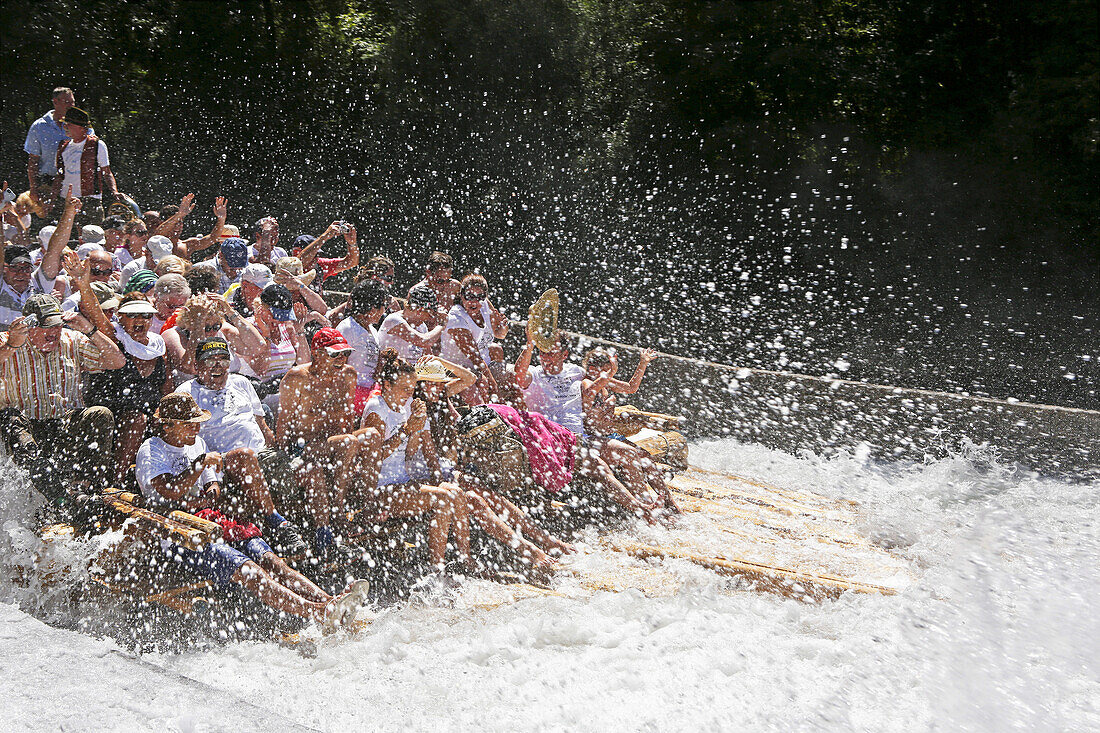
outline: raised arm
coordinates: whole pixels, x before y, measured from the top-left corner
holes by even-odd
[[[190,255],[196,251],[202,251],[213,245],[224,229],[227,217],[227,199],[223,197],[216,197],[214,205],[214,212],[216,219],[213,229],[209,234],[201,238],[196,237],[181,242],[183,252],[181,255],[177,250],[177,255],[185,259],[190,259]]]
[[[529,371],[535,347],[535,344],[531,334],[529,325],[526,329],[526,344],[522,352],[515,365],[515,379],[517,386],[524,390],[530,387],[532,381]]]
[[[471,386],[476,382],[477,377],[473,372],[466,368],[455,363],[436,356],[425,355],[418,360],[418,364],[424,360],[434,359],[455,375],[455,379],[449,380],[446,384],[446,393],[448,397],[456,396]]]
[[[160,235],[169,236],[182,221],[190,214],[194,207],[193,201],[196,194],[190,193],[182,197],[177,213],[162,222],[158,228],[153,233],[153,235]]]
[[[254,324],[243,318],[228,304],[224,297],[212,294],[207,294],[220,314],[227,323],[237,334],[230,340],[235,352],[242,358],[247,361],[250,367],[258,374],[266,373],[270,352],[268,342],[260,333]]]
[[[500,339],[504,339],[507,335],[509,328],[509,321],[495,306],[491,301],[487,299],[487,303],[490,311],[490,321],[493,332],[495,338]]]
[[[77,214],[81,211],[82,205],[80,200],[72,197],[72,187],[70,186],[67,193],[65,208],[57,227],[50,238],[40,266],[41,275],[49,282],[57,278],[61,268],[61,257],[71,236],[74,221]]]
[[[638,365],[630,381],[628,382],[614,378],[615,368],[609,371],[611,378],[608,383],[609,387],[614,391],[621,394],[633,394],[637,392],[639,388],[649,363],[650,363],[657,357],[657,352],[653,349],[644,349],[641,353]],[[617,361],[613,359],[613,363],[617,369]]]
[[[408,327],[406,323],[400,322],[390,328],[387,332],[419,348],[427,348],[439,340],[444,330],[442,326],[437,326],[426,333],[422,333]],[[472,338],[469,334],[469,331],[464,331],[469,338],[470,343],[473,343]]]
[[[337,222],[333,221],[326,229],[323,233],[312,242],[301,250],[298,256],[302,262],[304,270],[312,269],[315,264],[318,255],[323,244],[333,238],[337,233]]]

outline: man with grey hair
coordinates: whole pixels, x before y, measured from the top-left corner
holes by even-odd
[[[97,282],[112,287],[117,286],[118,281],[113,269],[113,256],[105,250],[99,249],[91,252],[85,260],[89,273],[90,280],[93,284]],[[79,289],[74,289],[73,293],[62,302],[62,311],[69,312],[80,310],[81,295]]]
[[[75,96],[73,90],[67,87],[58,87],[53,90],[53,108],[32,124],[25,139],[24,150],[28,155],[28,171],[29,189],[32,199],[45,208],[48,215],[53,206],[54,201],[51,195],[54,182],[58,175],[56,155],[59,144],[69,138],[61,121],[67,111],[75,105]],[[88,127],[88,134],[94,136],[94,130]]]
[[[150,331],[158,333],[171,316],[186,303],[192,294],[189,284],[182,274],[168,273],[158,279],[152,290],[153,304],[157,311],[152,320]]]

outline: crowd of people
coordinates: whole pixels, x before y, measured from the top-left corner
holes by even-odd
[[[286,562],[321,564],[354,547],[354,536],[391,518],[425,517],[432,572],[443,573],[451,546],[464,573],[487,571],[471,550],[471,525],[516,552],[536,578],[553,574],[558,557],[574,549],[535,523],[509,496],[508,481],[526,475],[526,489],[556,494],[580,474],[625,510],[650,522],[664,521],[677,510],[657,465],[614,431],[615,395],[636,393],[654,353],[646,350],[629,381],[618,379],[615,355],[596,348],[572,364],[566,339],[538,349],[530,333],[515,364],[506,363],[501,343],[510,323],[494,303],[489,279],[475,272],[456,279],[452,255],[434,251],[423,267],[424,278],[398,294],[395,262],[382,254],[360,263],[356,228],[336,220],[318,236],[302,234],[282,248],[278,218],[265,215],[244,231],[229,223],[229,201],[215,197],[211,231],[185,237],[196,196],[146,212],[118,188],[105,145],[68,88],[58,88],[52,110],[34,123],[27,137],[28,191],[4,200],[4,250],[0,291],[0,433],[8,452],[59,516],[77,511],[75,498],[108,487],[137,486],[149,507],[159,511],[184,510],[222,525],[224,540],[197,552],[172,544],[170,556],[222,584],[238,583],[274,608],[312,620],[341,617],[364,598],[364,585],[353,583],[334,599]],[[355,275],[349,298],[334,307],[326,301],[326,281],[348,270]],[[494,475],[501,455],[520,450],[524,460],[513,476]],[[324,257],[325,243],[342,237],[344,256]]]

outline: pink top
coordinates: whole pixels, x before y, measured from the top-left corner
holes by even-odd
[[[570,483],[575,464],[577,436],[573,433],[537,412],[520,412],[508,406],[490,403],[491,408],[517,433],[526,450],[533,477],[540,487],[555,494]]]

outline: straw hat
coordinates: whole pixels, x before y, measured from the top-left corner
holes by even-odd
[[[193,396],[186,393],[172,393],[162,398],[158,408],[154,414],[155,418],[165,421],[187,422],[198,423],[205,422],[211,418],[211,413],[207,410],[199,408]]]
[[[551,350],[558,338],[558,321],[559,299],[557,289],[549,289],[543,293],[529,309],[528,316],[528,328],[535,343],[541,352],[546,352]]]
[[[419,359],[415,366],[416,379],[419,381],[438,382],[445,382],[450,381],[451,376],[442,362],[435,358],[430,356],[426,356]]]

